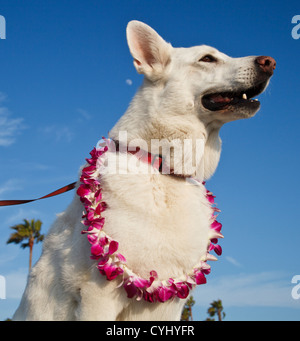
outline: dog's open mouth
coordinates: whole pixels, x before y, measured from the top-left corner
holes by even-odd
[[[225,110],[230,107],[240,106],[247,107],[253,107],[253,109],[258,108],[260,104],[258,100],[253,98],[262,93],[266,86],[267,82],[262,82],[257,85],[246,90],[239,91],[235,92],[221,92],[208,94],[202,97],[202,102],[203,106],[210,111],[214,111]]]

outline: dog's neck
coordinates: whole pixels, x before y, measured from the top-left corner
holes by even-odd
[[[119,140],[120,132],[126,132],[127,136],[127,141],[133,146],[135,145],[143,149],[143,146],[139,145],[139,141],[144,141],[147,145],[148,151],[153,152],[153,142],[159,142],[159,154],[165,157],[169,167],[179,174],[186,176],[196,176],[201,180],[206,180],[212,176],[216,169],[220,158],[221,148],[221,140],[219,136],[219,132],[221,125],[217,122],[203,123],[194,112],[193,106],[188,103],[183,103],[172,107],[172,103],[164,103],[161,98],[161,91],[155,87],[149,86],[146,81],[135,96],[126,112],[120,119],[110,132],[109,137],[115,140]],[[191,147],[184,151],[181,158],[175,157],[173,147],[167,155],[163,155],[167,152],[164,146],[177,142],[184,147],[185,140],[189,140]],[[196,169],[196,158],[202,153],[201,159],[198,157]]]

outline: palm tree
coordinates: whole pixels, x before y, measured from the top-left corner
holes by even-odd
[[[192,307],[195,303],[195,299],[194,301],[193,296],[191,296],[186,302],[182,312],[181,319],[181,321],[193,321],[192,311]]]
[[[207,312],[209,314],[210,318],[207,318],[206,321],[215,321],[214,316],[217,315],[218,317],[218,321],[222,321],[222,320],[225,316],[225,312],[223,312],[222,300],[218,300],[212,302],[210,307]]]
[[[40,233],[42,223],[40,220],[36,220],[36,222],[33,218],[30,222],[26,219],[25,218],[23,224],[18,224],[11,227],[11,229],[15,230],[15,232],[11,234],[9,240],[8,238],[7,244],[12,243],[18,244],[22,242],[21,247],[24,248],[29,247],[30,252],[29,263],[29,271],[30,271],[32,264],[32,252],[34,243],[37,243],[44,240],[44,235]],[[28,242],[23,242],[24,240],[28,240]]]

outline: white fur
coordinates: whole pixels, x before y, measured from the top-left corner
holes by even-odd
[[[150,146],[151,139],[169,140],[204,139],[205,143],[202,165],[204,179],[211,177],[218,165],[221,149],[219,130],[224,123],[237,119],[253,116],[255,113],[229,112],[225,113],[211,112],[201,105],[201,95],[213,90],[245,88],[253,85],[258,73],[253,57],[231,58],[211,47],[174,48],[163,40],[152,28],[140,22],[132,21],[127,26],[128,43],[137,71],[145,76],[144,83],[137,93],[127,111],[111,131],[110,138],[117,139],[120,131],[127,131],[129,142],[141,138]],[[160,278],[165,279],[187,273],[206,252],[211,212],[206,199],[204,187],[188,185],[184,179],[160,174],[131,174],[127,161],[136,157],[130,154],[119,153],[117,157],[121,168],[129,174],[105,174],[102,179],[103,197],[110,207],[104,213],[106,220],[104,230],[119,243],[120,251],[126,258],[129,267],[146,278],[151,270],[156,270]],[[97,270],[95,261],[90,259],[90,246],[85,236],[80,233],[85,228],[81,223],[83,207],[76,194],[68,209],[59,215],[44,242],[41,258],[31,271],[26,289],[19,307],[14,316],[14,320],[179,320],[185,300],[176,299],[163,303],[150,303],[127,298],[125,290],[118,288],[119,280],[108,281]],[[208,53],[218,58],[218,63],[202,63],[198,60]],[[176,169],[178,162],[172,155],[167,162]],[[193,169],[184,169],[184,176],[196,175]],[[195,150],[184,157],[192,158]],[[140,167],[152,167],[143,163]],[[108,154],[108,158],[116,156]]]

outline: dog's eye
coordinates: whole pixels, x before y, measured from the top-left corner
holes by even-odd
[[[198,61],[203,62],[207,62],[212,63],[210,62],[215,62],[217,61],[213,56],[209,55],[206,55],[204,56]]]

